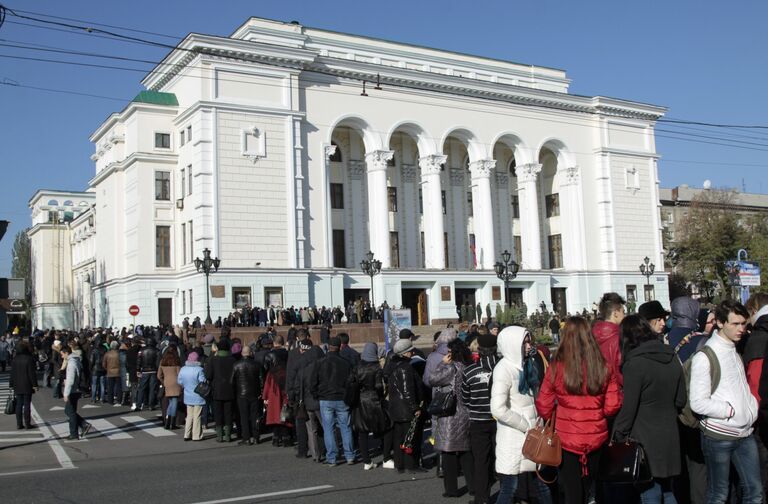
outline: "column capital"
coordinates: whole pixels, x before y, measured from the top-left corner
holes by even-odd
[[[394,155],[394,151],[380,150],[376,150],[365,154],[365,156],[369,172],[386,170],[388,161],[392,160]]]
[[[484,159],[482,160],[474,161],[469,164],[469,169],[472,175],[472,179],[483,178],[489,178],[492,170],[496,167],[496,159]]]
[[[332,155],[336,154],[338,148],[337,145],[329,144],[328,144],[324,146],[324,154],[327,162]]]
[[[558,175],[560,176],[559,185],[562,186],[567,186],[578,185],[580,178],[580,169],[578,165],[573,166],[569,167],[558,170]]]
[[[419,164],[421,171],[422,176],[434,174],[439,174],[441,170],[441,166],[447,161],[447,155],[432,154],[434,155],[429,155],[419,158]]]
[[[516,168],[516,171],[519,183],[534,182],[537,180],[538,176],[542,169],[543,164],[533,163],[524,164]]]

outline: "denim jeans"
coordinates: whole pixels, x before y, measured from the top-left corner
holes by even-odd
[[[108,377],[106,391],[107,389],[106,398],[106,402],[113,403],[116,401],[119,405],[122,401],[122,389],[121,380],[119,376],[117,377]]]
[[[336,464],[337,448],[334,426],[338,427],[341,434],[344,455],[347,461],[354,461],[355,457],[350,419],[349,407],[341,400],[332,401],[320,400],[320,410],[324,433],[324,442],[326,449],[326,462],[330,464]]]
[[[151,409],[152,408],[157,406],[156,399],[157,383],[158,383],[156,371],[154,372],[142,372],[138,386],[137,397],[137,408],[140,409],[144,406],[147,393],[148,395],[147,403]]]
[[[69,431],[71,436],[78,436],[78,429],[84,424],[84,420],[77,412],[77,405],[81,395],[80,393],[72,393],[68,396],[68,400],[65,405],[65,414],[67,415],[69,422]]]
[[[94,374],[91,379],[91,397],[92,401],[100,400],[101,401],[105,401],[106,397],[106,376],[98,376]]]
[[[169,397],[168,399],[167,416],[171,417],[175,417],[177,413],[178,399],[178,397]]]
[[[500,489],[496,500],[496,504],[513,504],[514,498],[518,485],[518,479],[520,475],[509,475],[497,473],[500,484]],[[537,477],[532,481],[536,491],[537,501],[541,504],[552,504],[552,499],[549,487],[545,484]]]
[[[653,482],[651,486],[641,491],[640,498],[642,504],[677,504],[677,501],[674,495],[672,482],[671,478],[654,478]]]
[[[17,424],[17,427],[27,426],[31,426],[31,408],[32,394],[16,394],[16,407],[15,412]]]
[[[707,504],[721,504],[726,502],[729,489],[729,474],[732,463],[737,472],[742,490],[742,504],[760,504],[762,500],[762,487],[758,451],[754,435],[743,438],[728,440],[715,439],[706,435],[702,435],[702,448],[706,462],[708,480],[707,495]]]

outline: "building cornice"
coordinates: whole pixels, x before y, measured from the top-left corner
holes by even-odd
[[[213,101],[198,101],[185,110],[184,112],[174,119],[174,124],[179,125],[189,120],[192,115],[201,110],[209,111],[215,109],[222,111],[244,112],[287,117],[287,116],[296,117],[303,119],[306,117],[306,113],[302,111],[298,111],[285,108],[266,107],[257,105],[248,105],[236,103]]]
[[[162,154],[154,153],[134,152],[121,161],[112,163],[100,171],[89,182],[89,187],[94,187],[101,182],[107,177],[113,173],[123,171],[127,169],[136,162],[145,162],[171,164],[177,164],[178,158],[178,154]]]
[[[635,157],[639,157],[647,159],[660,159],[662,156],[652,151],[647,151],[606,147],[600,147],[592,150],[594,154],[608,154],[628,156]]]

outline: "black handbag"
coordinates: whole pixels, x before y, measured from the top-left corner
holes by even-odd
[[[195,387],[194,392],[203,398],[203,399],[208,400],[210,397],[212,391],[211,386],[208,382],[199,382]]]
[[[8,397],[5,407],[4,411],[6,415],[14,415],[16,411],[16,406],[17,400],[15,394],[11,393],[13,394]]]
[[[427,410],[430,415],[434,417],[442,417],[451,416],[456,413],[456,396],[453,390],[451,388],[444,390],[440,388],[433,392],[433,396]]]
[[[622,442],[612,440],[603,447],[600,457],[598,474],[601,481],[630,484],[642,484],[650,482],[652,478],[649,465],[643,447],[637,442],[629,438]]]

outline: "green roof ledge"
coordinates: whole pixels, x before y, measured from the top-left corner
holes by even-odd
[[[174,93],[161,92],[149,90],[145,90],[140,92],[131,102],[171,106],[178,106],[179,104],[177,98]]]

